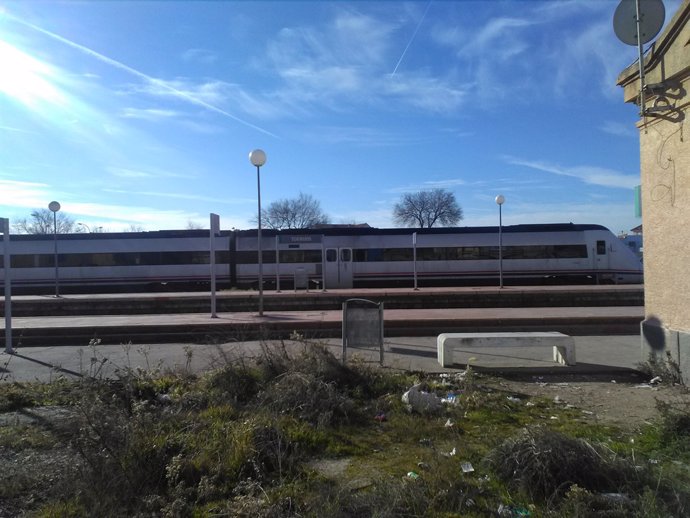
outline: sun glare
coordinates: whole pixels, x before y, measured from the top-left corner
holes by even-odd
[[[6,42],[0,41],[0,91],[3,94],[30,107],[35,107],[38,102],[43,101],[61,105],[64,101],[64,97],[58,89],[51,83],[50,78],[54,73],[53,69],[48,65],[19,50]]]

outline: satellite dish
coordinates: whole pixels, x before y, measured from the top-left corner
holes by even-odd
[[[613,23],[614,31],[616,35],[623,43],[634,46],[647,43],[650,41],[658,34],[662,27],[665,19],[665,8],[662,0],[622,0],[616,9],[614,14]],[[640,13],[640,41],[638,41],[637,16],[637,6],[638,2]]]

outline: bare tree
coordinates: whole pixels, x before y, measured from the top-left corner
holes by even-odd
[[[204,228],[202,224],[197,222],[190,219],[187,222],[185,229],[188,230],[199,230]]]
[[[329,218],[321,209],[319,201],[308,194],[300,193],[297,198],[280,200],[270,204],[267,209],[262,210],[262,222],[267,228],[276,229],[299,229],[310,228],[316,225],[329,223]]]
[[[400,226],[425,228],[430,228],[436,225],[445,226],[454,226],[463,218],[463,211],[457,202],[453,193],[445,189],[437,189],[404,194],[399,202],[395,204],[393,211],[394,221]]]
[[[36,209],[32,211],[29,218],[23,218],[19,219],[12,224],[15,232],[22,234],[51,234],[55,231],[61,234],[74,232],[76,224],[72,218],[63,212],[59,212],[55,213],[55,222],[53,212],[46,208]]]
[[[143,232],[144,230],[143,226],[134,224],[130,224],[129,227],[125,228],[122,232]]]

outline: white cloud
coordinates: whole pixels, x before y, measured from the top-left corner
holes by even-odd
[[[192,48],[185,51],[182,55],[182,60],[190,62],[196,62],[209,65],[213,64],[218,60],[218,56],[215,52],[205,49],[196,48]]]
[[[452,179],[438,180],[430,180],[417,184],[395,187],[386,190],[385,192],[393,194],[401,194],[421,191],[433,189],[442,188],[451,190],[456,187],[467,184],[464,180],[456,178]]]
[[[596,166],[583,166],[565,167],[541,161],[533,161],[507,157],[506,162],[515,165],[523,166],[540,171],[558,175],[576,178],[588,184],[614,188],[631,189],[640,183],[639,175],[628,175],[609,169]]]
[[[242,204],[253,203],[256,201],[252,198],[216,198],[202,195],[181,193],[154,191],[140,191],[113,189],[104,189],[105,192],[108,192],[133,196],[158,197],[163,198],[189,200],[209,202],[213,203],[232,204]]]
[[[325,106],[335,111],[345,111],[350,104],[365,104],[389,109],[399,103],[432,113],[441,114],[456,111],[466,100],[468,87],[462,82],[458,82],[445,71],[442,75],[433,75],[430,71],[420,69],[390,75],[391,62],[397,58],[391,46],[395,25],[387,20],[343,10],[324,30],[311,27],[284,27],[266,49],[269,63],[281,81],[268,96],[297,112]]]
[[[598,201],[589,203],[569,203],[565,202],[557,203],[506,203],[503,207],[502,216],[504,225],[509,225],[539,223],[565,223],[586,224],[600,224],[608,227],[612,232],[617,233],[623,230],[628,230],[638,224],[633,216],[631,204],[614,204]],[[497,226],[497,212],[488,211],[482,214],[465,209],[465,219],[462,223],[471,226]]]
[[[345,144],[372,147],[405,146],[433,141],[434,135],[421,135],[415,132],[395,132],[372,127],[340,126],[318,126],[305,129],[297,137],[308,142],[316,142],[334,145]]]
[[[627,124],[616,121],[606,121],[600,126],[600,130],[606,133],[616,136],[623,137],[636,138],[640,135],[637,129],[633,124]]]
[[[451,83],[443,79],[403,73],[399,72],[387,81],[382,81],[382,89],[385,93],[398,98],[407,104],[418,107],[433,113],[444,113],[456,111],[465,101],[471,88],[469,84],[464,85]]]
[[[527,45],[516,36],[519,31],[515,31],[512,29],[521,29],[535,25],[535,21],[526,19],[505,17],[498,17],[490,20],[473,35],[465,41],[470,41],[460,51],[461,54],[490,53],[495,55],[502,59],[507,59],[520,53],[527,48]]]
[[[110,166],[106,167],[106,169],[109,173],[116,177],[133,179],[136,178],[149,178],[153,179],[158,178],[181,178],[192,179],[196,178],[194,175],[186,173],[180,173],[172,171],[165,171],[157,169],[151,169],[147,170],[139,169],[132,169],[124,167]]]
[[[174,110],[149,108],[143,109],[129,107],[122,110],[121,113],[121,117],[132,119],[138,119],[152,121],[166,120],[180,116],[180,113]]]
[[[41,207],[47,204],[51,195],[48,184],[36,182],[29,182],[0,179],[0,206],[9,207],[15,207],[32,208]]]

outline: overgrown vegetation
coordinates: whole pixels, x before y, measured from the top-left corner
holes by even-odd
[[[578,410],[546,400],[492,390],[472,369],[451,376],[391,371],[355,360],[345,367],[320,344],[306,343],[291,351],[282,343],[265,344],[257,360],[224,358],[214,370],[201,374],[121,367],[115,380],[101,378],[97,360],[88,368],[91,375],[75,383],[59,380],[49,384],[4,383],[0,388],[3,427],[0,436],[0,460],[5,468],[0,480],[0,514],[51,517],[129,516],[204,517],[350,517],[495,516],[650,517],[687,516],[690,512],[690,409],[685,405],[661,405],[659,421],[633,434],[583,422]],[[433,411],[412,412],[400,397],[412,386],[438,408]]]
[[[669,350],[665,350],[663,354],[651,352],[649,356],[648,361],[638,364],[638,369],[659,383],[672,384],[683,384],[683,379],[679,364],[673,357]]]

